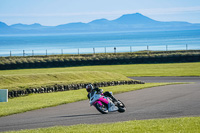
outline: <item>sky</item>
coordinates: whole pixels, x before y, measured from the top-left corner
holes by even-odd
[[[70,23],[75,22],[82,22],[86,23],[96,19],[106,18],[104,19],[112,20],[118,18],[124,14],[140,13],[153,19],[160,21],[184,21],[192,23],[200,23],[200,0],[0,0],[0,21],[10,25],[18,23],[28,24],[39,23],[46,26],[54,26],[62,24]]]

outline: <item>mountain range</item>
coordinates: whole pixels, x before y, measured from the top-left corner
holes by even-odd
[[[150,18],[139,13],[136,13],[132,14],[126,14],[114,20],[100,19],[94,20],[88,23],[83,23],[81,22],[64,24],[56,26],[44,26],[38,23],[30,24],[32,25],[20,24],[14,24],[9,26],[5,23],[4,22],[0,22],[0,34],[35,34],[40,33],[38,34],[46,33],[44,34],[55,33],[65,33],[86,32],[102,32],[123,31],[159,31],[180,30],[193,30],[200,29],[200,23],[195,24],[186,22],[178,21],[173,21],[167,22],[157,21]]]

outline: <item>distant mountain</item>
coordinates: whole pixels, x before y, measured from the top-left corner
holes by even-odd
[[[18,23],[20,24],[14,24],[9,27],[22,30],[26,30],[37,29],[43,28],[44,27],[40,24],[36,23],[30,25],[24,24]]]
[[[8,28],[9,27],[6,23],[0,22],[0,28]]]
[[[191,30],[200,29],[200,24],[194,24],[186,22],[177,21],[171,22],[163,22],[154,20],[139,13],[136,13],[132,14],[126,14],[114,20],[100,19],[94,20],[88,23],[83,23],[81,22],[64,24],[56,26],[43,26],[37,23],[29,25],[23,24],[16,24],[8,26],[8,25],[2,22],[0,22],[0,34],[21,34],[26,33],[24,34],[49,33],[62,33],[83,32],[100,32],[121,31],[152,31],[179,30]]]
[[[106,19],[96,19],[98,20],[94,20],[88,23],[89,24],[93,24],[97,25],[102,24],[106,24],[110,23],[110,21]]]
[[[6,23],[0,22],[0,34],[6,34],[17,33],[20,32],[16,29],[14,29],[7,25]]]
[[[120,24],[130,24],[128,25],[132,24],[130,25],[135,24],[148,24],[153,23],[151,24],[155,24],[159,21],[156,21],[145,16],[139,13],[134,13],[136,14],[128,14],[124,15],[117,19],[112,21],[113,22]]]

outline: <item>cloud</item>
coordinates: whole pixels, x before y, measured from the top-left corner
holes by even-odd
[[[196,13],[200,12],[200,6],[196,6],[194,7],[185,7],[169,8],[161,8],[149,9],[145,9],[141,10],[142,13],[154,15],[161,14],[176,14],[191,13]]]
[[[54,16],[59,17],[71,16],[75,16],[90,15],[103,15],[101,14],[105,15],[103,14],[107,15],[105,14],[110,15],[119,13],[121,12],[111,12],[113,13],[109,12],[79,12],[75,13],[54,13],[38,14],[26,14],[28,13],[20,14],[0,14],[1,17],[56,17]]]
[[[197,6],[193,7],[186,7],[168,8],[158,8],[146,9],[128,10],[115,11],[95,12],[83,12],[65,13],[49,13],[41,14],[43,13],[33,14],[24,13],[22,14],[14,14],[16,13],[10,14],[0,14],[0,17],[59,17],[76,16],[85,16],[102,15],[119,15],[133,13],[137,12],[142,13],[146,15],[153,15],[170,14],[181,14],[189,12],[190,13],[199,13],[200,11],[200,6]]]

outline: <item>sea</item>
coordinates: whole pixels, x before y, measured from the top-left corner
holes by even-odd
[[[126,52],[130,52],[148,50],[156,51],[159,50],[165,51],[172,50],[200,50],[200,30],[184,30],[180,31],[168,31],[134,32],[129,31],[125,32],[106,32],[96,33],[98,32],[90,33],[76,33],[54,34],[30,34],[0,35],[0,56],[26,56],[43,55],[66,54],[76,54],[99,53],[103,53]]]

